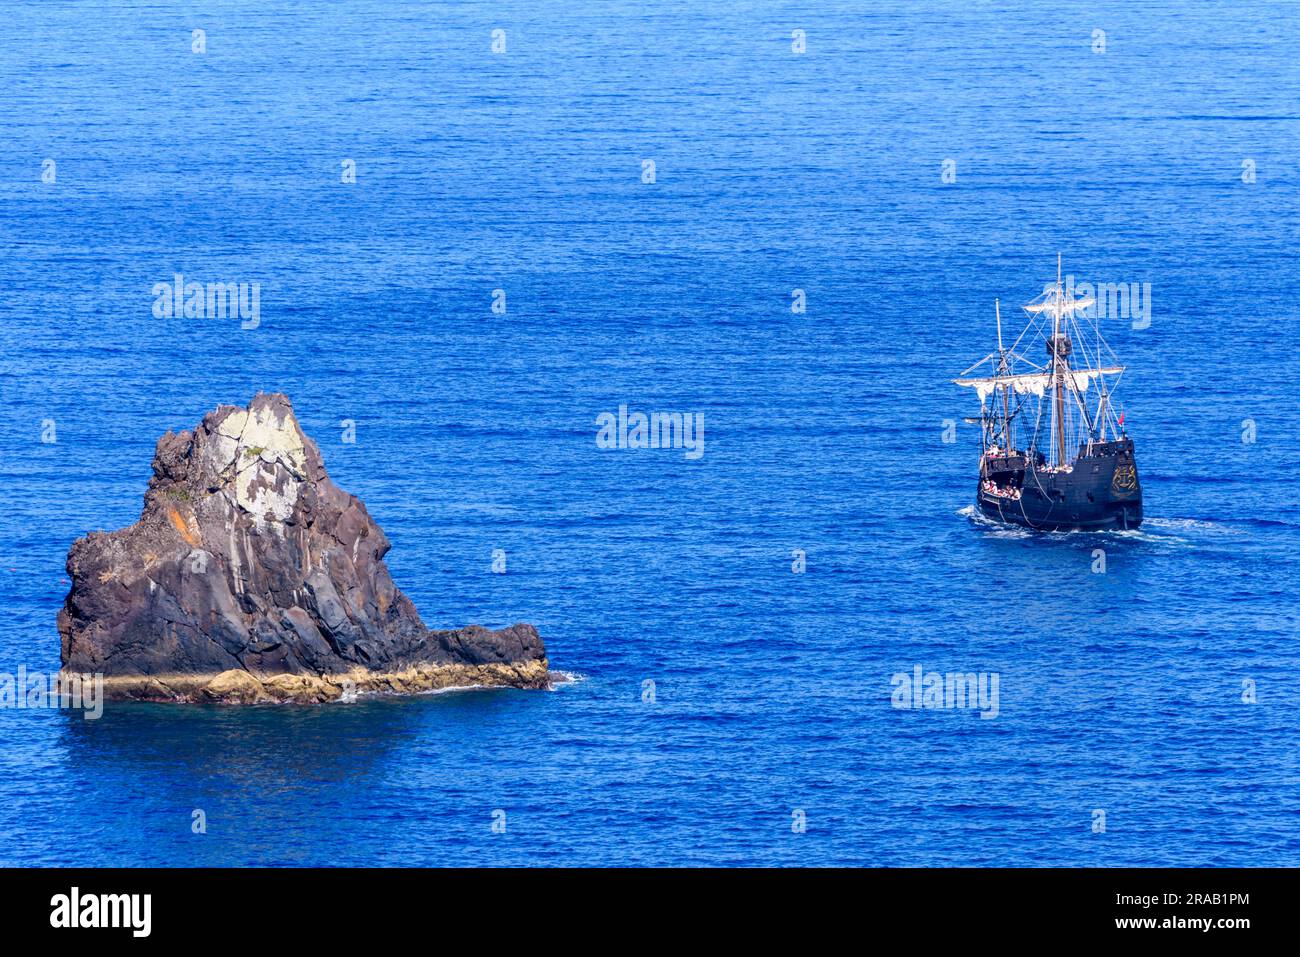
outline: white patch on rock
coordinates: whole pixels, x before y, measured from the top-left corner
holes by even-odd
[[[226,433],[228,424],[239,415],[244,416],[235,455],[235,496],[237,504],[252,516],[257,527],[261,528],[270,523],[282,523],[292,515],[306,474],[306,454],[302,439],[292,416],[280,416],[269,406],[255,406],[246,413],[234,413],[221,424],[219,431]]]
[[[220,478],[228,478],[231,467],[238,468],[239,439],[247,423],[249,415],[245,410],[235,409],[228,413],[217,425],[204,444],[201,461],[204,473]]]
[[[235,462],[238,446],[237,438],[232,438],[218,432],[211,435],[205,445],[201,464],[204,474],[223,477]]]
[[[291,416],[277,417],[272,407],[260,406],[250,410],[239,440],[241,450],[258,450],[258,455],[264,462],[281,464],[300,480],[306,477],[306,456],[304,446],[295,422]]]
[[[244,593],[240,555],[235,536],[237,531],[232,523],[229,527],[230,545],[229,553],[232,581],[235,594],[240,594]]]
[[[218,433],[229,438],[239,439],[249,418],[249,413],[241,409],[237,409],[226,416],[217,426]]]

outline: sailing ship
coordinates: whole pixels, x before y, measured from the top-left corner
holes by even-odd
[[[1056,281],[1023,308],[1030,321],[1009,348],[1004,348],[999,303],[995,300],[998,349],[970,367],[953,383],[975,389],[981,403],[981,415],[966,421],[981,425],[981,453],[976,505],[982,515],[992,520],[1040,530],[1136,529],[1143,521],[1142,494],[1132,441],[1125,429],[1123,408],[1117,408],[1112,394],[1124,370],[1102,336],[1093,296],[1077,297],[1061,283],[1059,255]]]

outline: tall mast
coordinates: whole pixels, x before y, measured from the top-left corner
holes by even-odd
[[[1056,304],[1053,311],[1054,321],[1052,345],[1054,393],[1055,398],[1054,407],[1055,428],[1057,441],[1057,467],[1065,465],[1064,407],[1063,376],[1061,369],[1062,358],[1060,354],[1061,346],[1059,337],[1064,293],[1061,278],[1061,255],[1058,251],[1058,272],[1056,294]]]
[[[999,357],[999,364],[998,375],[1003,375],[1008,371],[1003,344],[1000,317],[1000,302],[995,297],[995,312],[997,323],[997,330]],[[1011,443],[1009,429],[1009,398],[1005,382],[1001,389],[1002,393],[1004,417],[1003,422],[1003,442],[1006,447],[1005,451],[1009,454],[1011,450]]]
[[[1100,390],[1099,413],[1100,427],[1099,442],[1106,443],[1107,418],[1109,411],[1109,397],[1108,384],[1105,376],[1099,374],[1097,378]],[[1102,347],[1103,341],[1100,331],[1100,317],[1096,318],[1093,328],[1096,346],[1096,365],[1099,370],[1103,367]]]

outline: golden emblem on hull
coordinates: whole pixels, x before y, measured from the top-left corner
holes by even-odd
[[[1126,495],[1136,491],[1138,484],[1135,465],[1119,465],[1114,472],[1112,483],[1112,492],[1118,495]]]

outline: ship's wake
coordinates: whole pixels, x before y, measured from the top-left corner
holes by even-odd
[[[1035,537],[1037,533],[1027,528],[997,521],[989,518],[980,511],[973,503],[959,510],[956,514],[967,519],[974,525],[985,531],[989,537],[1018,539]]]
[[[1208,538],[1233,536],[1240,533],[1227,525],[1202,519],[1184,518],[1147,518],[1139,529],[1077,530],[1041,531],[1004,523],[987,517],[973,503],[957,511],[956,515],[961,516],[986,533],[987,537],[1020,539],[1071,540],[1098,539],[1145,543],[1161,546],[1194,547]]]

